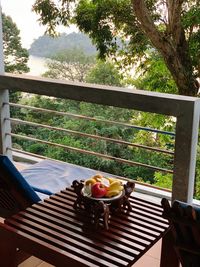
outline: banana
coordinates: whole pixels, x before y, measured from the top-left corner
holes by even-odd
[[[108,191],[117,191],[121,192],[123,190],[123,186],[118,186],[117,184],[117,186],[110,188],[108,188]]]
[[[109,190],[115,190],[121,191],[125,188],[123,186],[119,185],[114,187],[113,187],[110,189],[109,187]]]
[[[118,190],[109,190],[108,192],[107,190],[106,197],[113,197],[119,194],[121,192]]]
[[[115,181],[111,183],[109,189],[112,190],[112,188],[116,187],[117,185],[118,187],[121,186],[121,181],[117,180],[115,180]]]
[[[106,178],[109,180],[110,184],[115,181],[117,180],[114,178],[108,177],[110,178]]]
[[[91,179],[93,179],[97,181],[100,181],[98,180],[103,178],[104,177],[100,174],[98,174],[94,175]]]
[[[92,185],[96,183],[96,180],[92,178],[88,179],[85,181],[85,184],[86,186],[90,184]]]

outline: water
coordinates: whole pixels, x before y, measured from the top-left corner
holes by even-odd
[[[28,65],[30,69],[30,72],[28,73],[29,75],[38,76],[42,76],[42,74],[44,74],[48,69],[46,65],[46,60],[47,60],[46,58],[33,56],[29,55],[31,56],[29,56]]]

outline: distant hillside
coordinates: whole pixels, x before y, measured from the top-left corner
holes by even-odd
[[[78,48],[82,49],[85,53],[90,55],[96,53],[96,49],[94,45],[92,43],[88,36],[81,33],[72,33],[68,35],[64,33],[59,36],[54,38],[46,35],[40,37],[33,42],[29,50],[29,54],[34,56],[43,57],[49,57],[55,54],[59,51],[67,49]]]

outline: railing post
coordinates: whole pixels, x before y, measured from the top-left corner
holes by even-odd
[[[9,91],[7,90],[0,90],[0,153],[4,155],[7,155],[11,160],[12,158],[12,152],[9,148],[13,147],[12,146],[11,140],[11,136],[6,134],[11,132],[11,128],[10,121],[5,119],[10,117],[10,112],[9,105],[3,103],[8,103],[9,101]],[[0,73],[3,74],[4,72],[4,65],[3,46],[3,42],[2,23],[2,15],[1,0],[0,2]]]
[[[182,111],[179,117],[177,117],[176,130],[175,150],[174,161],[174,173],[172,191],[172,200],[178,199],[185,202],[192,203],[193,199],[194,187],[195,176],[196,158],[198,139],[199,126],[200,110],[200,103],[198,99],[192,103],[188,103],[188,105],[184,105],[181,107]]]

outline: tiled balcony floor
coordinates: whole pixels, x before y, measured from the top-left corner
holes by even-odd
[[[156,244],[139,260],[132,266],[137,267],[159,267],[160,265],[161,244],[161,241]],[[41,260],[34,257],[31,257],[25,261],[21,264],[20,263],[19,267],[52,267],[52,265],[42,261]],[[21,170],[25,168],[26,166],[22,164],[17,163],[16,166],[19,170]]]

